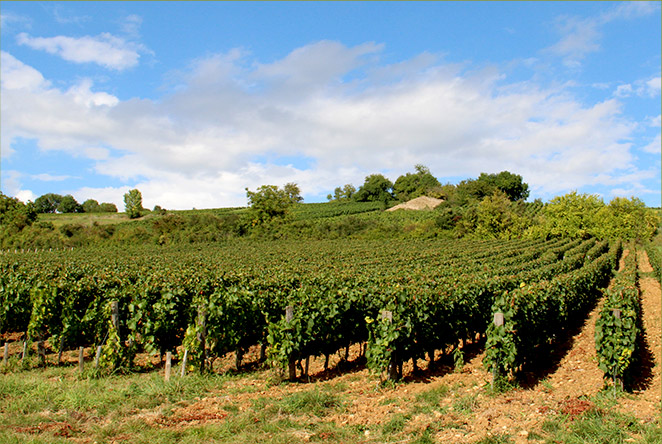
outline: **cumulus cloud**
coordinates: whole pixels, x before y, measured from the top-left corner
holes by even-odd
[[[65,60],[77,63],[95,63],[104,67],[120,71],[137,65],[140,57],[141,46],[119,37],[114,36],[108,33],[103,33],[97,36],[85,36],[77,38],[65,36],[45,37],[32,37],[26,33],[19,33],[17,37],[17,42],[36,50],[42,50],[54,55],[57,55]]]
[[[20,171],[10,170],[5,173],[5,177],[3,179],[3,187],[6,195],[15,197],[23,202],[34,201],[37,197],[31,190],[23,189],[23,185],[21,179],[23,175]]]
[[[105,92],[95,91],[87,79],[64,91],[52,86],[36,71],[7,54],[8,66],[3,62],[2,137],[34,136],[42,149],[55,149],[95,159],[95,172],[128,184],[114,188],[88,188],[73,194],[80,200],[91,197],[121,205],[121,197],[129,185],[141,189],[147,207],[157,204],[171,209],[246,205],[245,188],[254,189],[263,184],[298,182],[305,196],[324,196],[338,185],[349,183],[360,185],[367,174],[381,172],[394,179],[422,162],[440,177],[475,177],[481,172],[509,170],[523,175],[537,196],[546,197],[590,184],[619,184],[638,179],[630,139],[636,124],[622,117],[619,98],[586,105],[571,95],[566,86],[543,87],[531,81],[507,85],[499,70],[489,68],[473,71],[461,66],[444,64],[441,56],[426,54],[392,65],[380,63],[381,46],[371,43],[350,47],[325,40],[295,50],[281,60],[262,64],[240,49],[196,60],[187,71],[176,73],[178,83],[168,95],[156,101],[136,98],[124,102]],[[16,79],[23,72],[33,73],[31,82]]]

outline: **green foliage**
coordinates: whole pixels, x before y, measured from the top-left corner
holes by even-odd
[[[648,209],[640,199],[633,197],[629,199],[621,197],[616,197],[605,207],[601,208],[596,215],[597,222],[593,233],[596,237],[604,239],[635,239],[648,240],[655,234],[660,223],[660,217],[655,211]]]
[[[482,239],[512,239],[522,236],[532,222],[524,213],[527,207],[521,202],[512,202],[505,193],[497,189],[491,196],[487,196],[478,204],[465,209],[459,222],[456,231],[462,235]]]
[[[134,219],[140,217],[142,213],[143,209],[142,204],[142,196],[141,192],[137,189],[133,189],[124,194],[125,212],[130,219]]]
[[[393,185],[393,193],[396,199],[404,202],[429,193],[430,192],[441,187],[439,181],[431,174],[429,169],[423,165],[415,165],[416,173],[408,173],[398,178]]]
[[[284,191],[287,195],[291,203],[299,203],[303,202],[303,198],[300,194],[300,189],[296,183],[286,183],[283,188]]]
[[[111,203],[101,203],[99,206],[99,212],[104,213],[116,213],[119,211],[118,210],[115,204]]]
[[[58,206],[57,211],[61,213],[76,213],[83,212],[83,209],[80,204],[76,201],[74,197],[70,195],[65,195],[67,196],[63,196]]]
[[[48,193],[37,198],[34,203],[36,212],[39,213],[55,213],[58,209],[59,205],[63,198],[60,194]]]
[[[347,184],[342,187],[336,187],[334,190],[334,194],[332,195],[330,194],[326,196],[329,201],[334,201],[339,202],[351,200],[356,192],[356,188],[351,184]]]
[[[246,188],[248,203],[252,211],[251,219],[255,222],[265,222],[277,217],[281,217],[285,216],[292,205],[302,199],[298,194],[298,187],[294,184],[287,184],[284,189],[280,189],[274,185],[263,185],[258,188],[257,191],[253,192]]]
[[[497,189],[506,194],[511,201],[525,201],[529,195],[528,184],[524,183],[521,176],[505,171],[495,174],[491,174],[481,173],[479,178],[464,180],[457,185],[455,192],[455,200],[461,205],[465,205],[472,201],[480,201],[487,196],[492,195]]]
[[[579,194],[574,191],[565,195],[553,198],[543,209],[541,225],[532,229],[531,233],[535,236],[552,237],[557,236],[578,238],[586,238],[592,236],[601,239],[650,239],[655,233],[660,222],[659,214],[650,209],[646,208],[642,201],[634,197],[630,199],[616,197],[607,206],[597,195]]]
[[[358,202],[387,202],[393,199],[392,188],[393,190],[393,183],[381,174],[373,174],[366,177],[364,183],[352,197]]]
[[[637,349],[637,339],[640,332],[640,321],[641,309],[638,285],[637,256],[634,248],[630,248],[630,253],[624,260],[624,267],[617,275],[612,287],[605,291],[606,301],[595,326],[595,341],[599,367],[605,374],[605,380],[621,380],[629,375],[629,371],[636,355]]]
[[[500,375],[510,372],[514,372],[535,355],[535,350],[539,345],[553,342],[563,330],[575,320],[584,316],[589,307],[596,301],[599,287],[604,286],[616,265],[621,249],[620,243],[614,244],[607,253],[602,253],[605,244],[589,241],[582,244],[572,254],[570,250],[562,254],[564,258],[550,280],[543,280],[533,284],[526,279],[522,279],[518,287],[504,292],[493,301],[492,314],[501,313],[505,321],[501,327],[490,322],[487,332],[486,354],[484,361],[487,368]]]
[[[555,236],[577,238],[585,238],[593,235],[598,227],[598,220],[596,216],[605,206],[603,201],[597,195],[581,194],[574,191],[565,195],[553,198],[545,207],[543,211],[544,221],[542,228],[544,234],[550,236]]]
[[[16,198],[12,198],[3,194],[0,191],[0,236],[5,235],[9,235],[17,233],[29,226],[38,218],[33,204],[29,203],[26,205]]]
[[[99,202],[93,199],[89,199],[84,202],[83,202],[82,206],[83,212],[88,213],[94,213],[99,212]]]

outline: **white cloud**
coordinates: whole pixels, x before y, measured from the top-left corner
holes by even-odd
[[[0,25],[4,31],[15,24],[29,28],[31,28],[32,21],[29,17],[11,12],[4,11],[0,15]]]
[[[3,184],[4,193],[8,196],[12,196],[17,198],[24,203],[28,201],[34,201],[37,196],[30,190],[24,189],[21,180],[23,175],[20,171],[10,170],[4,173]]]
[[[620,97],[630,97],[634,95],[640,97],[646,97],[653,98],[660,94],[660,92],[662,85],[662,80],[660,76],[656,76],[646,80],[638,80],[633,84],[622,84],[617,87],[614,93],[615,96]]]
[[[648,153],[660,155],[662,152],[662,142],[660,133],[658,133],[652,141],[641,149],[643,151]]]
[[[545,89],[531,82],[505,84],[501,73],[490,68],[474,72],[441,62],[437,56],[422,55],[407,62],[388,65],[379,64],[379,45],[370,44],[348,47],[332,42],[319,42],[294,51],[283,59],[265,65],[252,60],[241,50],[197,60],[187,72],[179,73],[179,86],[159,101],[140,99],[121,101],[104,92],[94,92],[88,79],[67,90],[59,90],[37,76],[18,90],[4,87],[21,82],[13,77],[33,69],[14,59],[6,74],[3,62],[2,138],[35,137],[42,149],[55,149],[95,159],[96,174],[112,177],[141,189],[146,206],[160,205],[169,209],[246,205],[245,186],[254,189],[263,184],[298,182],[305,196],[324,195],[345,182],[359,186],[367,174],[381,172],[394,179],[422,162],[440,177],[458,176],[475,177],[481,172],[512,171],[522,175],[537,196],[546,197],[590,184],[620,184],[624,176],[638,184],[631,140],[636,124],[621,117],[621,103],[616,99],[588,105],[577,102],[564,85]],[[80,200],[89,197],[121,204],[125,186],[113,188],[87,189],[72,193]],[[298,157],[304,157],[310,165],[295,164]]]
[[[587,54],[600,50],[601,30],[605,25],[618,20],[629,20],[650,15],[659,9],[659,2],[621,2],[598,15],[582,18],[574,16],[560,16],[557,20],[557,28],[562,37],[558,42],[546,49],[547,52],[563,57],[563,62],[566,67],[573,69],[580,68],[582,61]]]
[[[134,38],[139,37],[140,33],[140,28],[142,24],[143,20],[139,15],[131,14],[124,19],[121,25],[122,32],[129,36]]]
[[[140,57],[141,46],[112,35],[108,33],[103,33],[97,36],[85,36],[77,38],[65,36],[45,37],[32,37],[25,33],[20,33],[17,37],[17,42],[37,50],[43,50],[51,54],[57,55],[65,60],[77,63],[95,63],[104,67],[120,71],[137,65]]]
[[[3,90],[17,90],[22,89],[34,91],[50,87],[50,82],[46,81],[41,73],[35,69],[22,63],[10,54],[4,51],[0,52],[0,65],[2,74],[0,77],[1,86]]]

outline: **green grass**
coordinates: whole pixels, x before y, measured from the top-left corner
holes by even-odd
[[[281,395],[269,392],[270,388],[279,391],[267,383],[255,384],[254,380],[265,376],[269,371],[248,374],[175,377],[166,384],[161,372],[111,376],[103,378],[80,377],[74,367],[49,367],[42,369],[22,370],[18,367],[0,376],[0,443],[62,443],[84,438],[97,443],[125,442],[150,444],[181,443],[293,443],[316,442],[334,443],[357,442],[371,443],[396,442],[419,444],[439,442],[436,434],[450,427],[462,430],[464,422],[471,424],[479,410],[481,395],[493,396],[487,387],[477,394],[466,394],[461,384],[436,386],[404,397],[398,388],[384,389],[384,400],[377,405],[393,407],[371,424],[341,424],[332,420],[333,415],[344,415],[357,399],[345,381],[293,386]],[[603,395],[591,399],[595,407],[574,418],[559,414],[548,417],[542,426],[529,431],[528,441],[545,444],[616,443],[634,442],[649,444],[662,442],[660,423],[642,424],[633,417],[614,410],[618,401]],[[210,398],[225,416],[222,420],[197,423],[182,422],[180,408],[192,407],[200,398]],[[479,438],[476,444],[502,444],[514,442],[506,433]],[[453,414],[462,417],[451,422],[446,416],[451,405]],[[171,422],[169,426],[160,426],[154,417]]]
[[[50,222],[57,228],[64,225],[70,225],[72,224],[86,226],[91,226],[94,224],[103,225],[116,224],[130,221],[130,220],[125,213],[67,213],[65,214],[39,214],[38,219],[39,222]]]

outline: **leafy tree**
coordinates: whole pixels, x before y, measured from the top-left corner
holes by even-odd
[[[30,225],[37,219],[37,213],[32,203],[25,204],[18,199],[7,196],[0,192],[0,227],[2,227],[2,231],[17,232]]]
[[[494,174],[488,175],[481,173],[479,180],[484,177],[484,179],[494,184],[494,186],[505,193],[511,201],[525,201],[529,196],[529,189],[528,184],[524,183],[521,175],[514,174],[507,171],[503,171],[495,175]]]
[[[262,185],[254,192],[246,188],[248,202],[253,214],[254,220],[260,222],[283,216],[287,213],[289,207],[295,203],[295,200],[290,193],[294,190],[291,186],[288,191],[281,189],[274,185]]]
[[[124,195],[125,211],[129,218],[133,219],[140,217],[143,210],[142,203],[142,197],[141,192],[137,189],[132,189]]]
[[[598,212],[605,207],[604,201],[596,195],[580,194],[574,191],[565,195],[553,198],[545,207],[542,212],[544,220],[542,229],[544,234],[548,237],[577,237],[584,238],[589,237],[596,232],[596,228],[600,223],[597,217]]]
[[[93,199],[89,199],[84,202],[83,202],[82,206],[83,212],[88,213],[95,213],[100,211],[99,208],[100,207],[98,201],[97,201]]]
[[[58,209],[59,205],[63,198],[60,194],[48,193],[37,198],[34,203],[35,211],[38,213],[55,213]]]
[[[523,201],[527,199],[529,195],[528,184],[524,183],[520,175],[513,174],[507,171],[503,171],[497,174],[491,174],[481,173],[477,179],[470,179],[461,181],[456,188],[457,195],[456,199],[460,205],[465,205],[472,201],[475,202],[480,202],[486,197],[491,195],[497,190],[503,191],[511,201]]]
[[[75,213],[82,212],[82,207],[75,199],[72,195],[67,195],[62,197],[62,199],[59,204],[57,210],[61,213]]]
[[[115,204],[111,203],[103,203],[99,205],[99,212],[108,213],[116,213],[119,211],[118,210]]]
[[[380,174],[373,174],[366,177],[364,183],[354,195],[354,200],[360,202],[376,201],[379,202],[386,202],[393,199],[392,188],[393,190],[393,183],[382,175]]]
[[[347,184],[342,187],[336,187],[334,190],[334,194],[332,195],[330,194],[326,196],[329,201],[340,201],[351,200],[356,192],[356,188],[351,184]]]
[[[283,188],[284,191],[287,195],[291,203],[299,203],[303,201],[303,197],[301,197],[300,193],[300,189],[296,183],[286,183]]]
[[[405,175],[398,177],[392,188],[396,198],[401,201],[405,201],[424,195],[426,195],[433,190],[442,187],[438,180],[434,177],[426,166],[419,164],[415,166],[416,173],[408,173]]]
[[[653,211],[647,208],[643,201],[635,197],[630,199],[622,197],[616,197],[606,206],[600,209],[596,214],[596,218],[599,222],[594,229],[594,235],[599,238],[620,239],[639,239],[646,240],[651,238],[655,234],[660,223],[659,216]]]
[[[512,202],[506,194],[502,190],[497,190],[492,195],[485,198],[479,203],[477,208],[475,233],[476,237],[483,239],[511,239],[522,235],[532,222],[530,218],[526,218],[522,214],[524,207],[520,206],[516,202]]]

